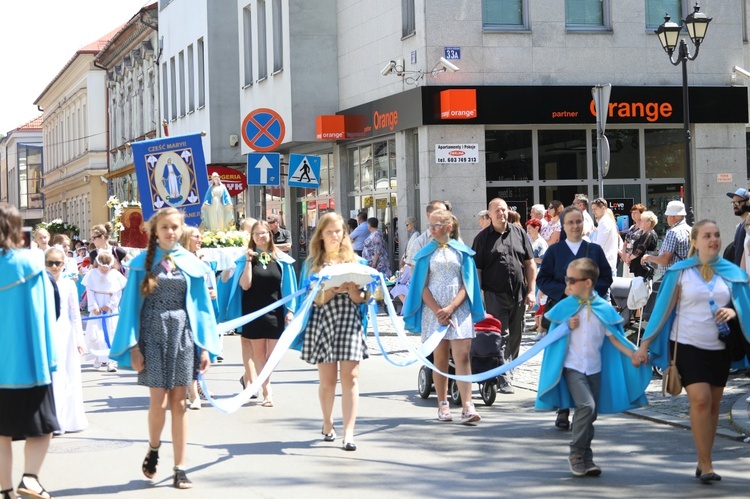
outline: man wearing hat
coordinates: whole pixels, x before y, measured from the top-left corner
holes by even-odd
[[[642,256],[642,263],[657,263],[663,275],[666,270],[679,261],[686,259],[690,244],[690,237],[691,227],[685,222],[686,212],[684,204],[676,200],[668,203],[665,213],[670,229],[667,231],[658,256],[646,255]]]
[[[731,203],[735,215],[741,217],[741,221],[737,225],[735,233],[733,246],[734,250],[733,254],[726,255],[732,257],[731,260],[737,265],[745,269],[742,264],[743,248],[746,248],[745,241],[749,221],[748,217],[750,206],[747,205],[748,200],[750,200],[750,192],[744,188],[740,188],[733,192],[728,192],[727,196],[732,199]]]

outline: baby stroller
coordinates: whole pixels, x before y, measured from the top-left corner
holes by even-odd
[[[472,341],[470,357],[472,373],[475,374],[485,372],[504,364],[504,358],[503,354],[505,337],[502,331],[502,325],[499,320],[486,313],[485,319],[475,324],[476,337]],[[434,389],[433,382],[433,374],[431,369],[423,365],[420,369],[418,375],[418,393],[424,399],[428,398]],[[497,395],[498,378],[496,377],[479,382],[479,389],[484,403],[488,406],[493,404]],[[454,379],[449,379],[448,386],[448,393],[454,405],[461,405],[461,401],[457,383]],[[455,374],[455,365],[451,356],[449,360],[449,374]],[[432,355],[428,359],[432,362]]]

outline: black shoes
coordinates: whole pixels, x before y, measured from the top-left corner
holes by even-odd
[[[324,430],[321,430],[321,434],[323,434],[323,440],[326,442],[333,442],[336,438],[337,435],[334,427],[331,431],[330,433],[325,433]]]
[[[343,449],[346,451],[356,451],[357,449],[357,445],[353,442],[345,442],[343,445]]]
[[[709,483],[713,481],[719,481],[721,480],[721,476],[713,472],[707,472],[709,473],[702,474],[698,477],[702,483]]]

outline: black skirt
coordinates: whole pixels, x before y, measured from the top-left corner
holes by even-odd
[[[730,359],[726,349],[720,350],[704,350],[691,345],[678,343],[676,366],[681,377],[683,386],[695,383],[706,383],[718,387],[725,387],[728,379],[730,364]],[[670,340],[670,356],[674,348],[674,342]]]
[[[60,430],[56,414],[52,385],[22,389],[0,389],[0,435],[10,437],[14,440],[25,440],[26,438],[43,436]]]

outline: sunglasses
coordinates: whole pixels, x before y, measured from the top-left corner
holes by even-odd
[[[744,204],[744,202],[731,201],[731,204],[736,207],[738,207]]]
[[[566,284],[574,284],[578,282],[587,280],[587,278],[575,278],[566,276],[564,279]]]
[[[267,220],[268,225],[269,224],[274,224],[279,222],[276,220]]]
[[[47,267],[60,267],[65,263],[62,261],[46,261],[45,263]]]
[[[102,234],[98,234],[100,235],[93,236],[92,239],[94,240],[104,237]]]

